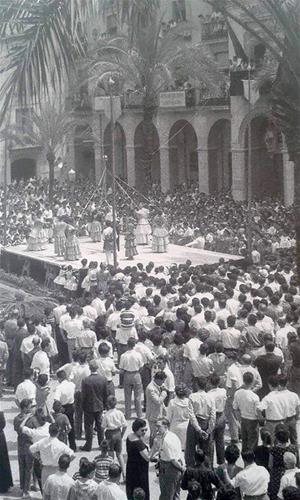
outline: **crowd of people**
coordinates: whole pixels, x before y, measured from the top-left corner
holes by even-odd
[[[161,500],[176,500],[187,491],[187,499],[212,500],[216,494],[219,500],[237,499],[239,495],[246,500],[284,500],[299,499],[300,473],[297,440],[297,423],[300,407],[300,293],[292,254],[264,254],[264,261],[241,267],[221,259],[217,265],[194,266],[191,262],[161,266],[137,264],[115,269],[102,263],[92,271],[94,278],[87,289],[83,285],[90,265],[83,261],[75,290],[58,293],[58,305],[52,310],[46,309],[44,317],[23,317],[16,308],[3,323],[0,342],[1,392],[6,392],[6,385],[13,388],[19,413],[14,420],[17,442],[20,487],[23,498],[30,496],[30,486],[39,487],[46,500],[66,499],[71,500],[150,499],[149,462],[156,462]],[[262,203],[255,222],[265,238],[264,223],[274,228],[277,238],[290,212],[272,209]],[[4,432],[5,412],[0,417],[0,491],[7,491],[12,484]],[[239,211],[231,199],[226,206],[230,217],[235,209],[230,231],[243,219],[243,204]],[[77,472],[71,478],[68,469],[78,450],[84,453]],[[224,207],[210,213],[210,225],[223,226],[221,214],[227,213]],[[178,193],[164,198],[164,207],[173,203],[175,213]],[[181,213],[184,218],[191,202],[181,198]],[[186,199],[194,199],[194,210],[197,214],[196,194],[192,190]],[[92,460],[89,453],[98,446],[99,454]],[[190,213],[189,224],[195,221]],[[244,468],[238,460],[241,454]]]
[[[183,245],[190,244],[205,249],[243,256],[247,255],[247,231],[251,230],[254,248],[261,256],[289,251],[295,247],[294,226],[294,216],[292,207],[284,207],[280,201],[268,199],[253,202],[250,217],[246,203],[234,201],[230,194],[208,195],[201,193],[196,185],[178,187],[174,192],[162,193],[159,188],[154,186],[144,197],[120,179],[117,183],[116,201],[118,222],[121,230],[126,231],[129,223],[136,225],[138,219],[137,214],[141,203],[149,211],[150,223],[158,216],[163,217],[168,231],[170,242]],[[8,209],[6,227],[3,216],[0,226],[0,242],[3,243],[5,230],[7,245],[28,244],[29,248],[36,249],[30,238],[33,230],[40,225],[48,232],[44,243],[51,240],[52,232],[48,230],[63,217],[68,224],[75,228],[77,236],[93,235],[93,228],[102,223],[103,231],[107,214],[111,209],[111,192],[106,195],[90,181],[78,181],[74,183],[55,183],[52,207],[50,206],[48,196],[48,182],[44,179],[31,179],[30,182],[13,183],[8,187],[7,202]],[[3,214],[3,196],[1,196],[1,209]]]

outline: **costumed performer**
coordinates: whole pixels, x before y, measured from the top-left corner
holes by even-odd
[[[54,252],[58,257],[64,256],[65,253],[66,237],[65,231],[67,226],[66,222],[63,220],[63,216],[58,216],[54,223],[53,229],[54,245]]]
[[[107,265],[110,265],[113,254],[113,247],[114,243],[113,240],[114,236],[113,232],[112,223],[108,220],[105,221],[105,226],[106,226],[102,234],[103,238],[103,251],[105,252]]]
[[[78,260],[81,256],[78,240],[78,239],[76,235],[76,229],[75,227],[71,225],[67,225],[66,232],[66,237],[65,256],[65,260],[69,260],[71,261]]]
[[[101,241],[102,227],[101,221],[101,217],[98,213],[93,219],[91,224],[90,231],[90,236],[93,242],[99,242]]]
[[[44,229],[43,223],[41,219],[39,214],[37,218],[35,219],[33,223],[33,227],[29,235],[27,243],[28,244],[27,249],[27,250],[32,251],[40,251],[45,249],[46,248],[46,244],[48,240],[46,232]]]
[[[156,215],[153,220],[152,243],[152,251],[155,253],[163,253],[167,252],[168,240],[168,231],[165,225],[165,221],[162,215]]]
[[[136,244],[138,245],[142,245],[149,244],[149,240],[151,233],[151,227],[149,223],[149,210],[145,208],[144,208],[142,204],[139,205],[140,209],[136,211],[137,219],[138,219],[136,228],[135,232],[136,236]]]
[[[138,253],[136,247],[136,241],[135,230],[134,226],[131,222],[129,223],[128,223],[124,234],[125,238],[125,258],[126,256],[128,260],[133,260],[134,256],[138,255]]]

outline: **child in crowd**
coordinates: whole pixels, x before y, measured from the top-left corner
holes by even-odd
[[[58,439],[64,443],[67,444],[68,440],[68,435],[71,429],[70,421],[69,421],[68,417],[64,413],[64,411],[60,402],[56,400],[53,404],[53,411],[52,416],[54,420],[54,422],[58,425],[59,429]]]
[[[98,484],[99,483],[107,479],[108,479],[110,465],[113,463],[113,458],[109,453],[109,445],[108,441],[104,439],[101,443],[100,445],[100,449],[101,451],[100,455],[96,456],[94,460],[96,466],[95,473],[95,480]]]
[[[35,386],[36,384],[36,405],[37,409],[41,408],[46,416],[49,416],[49,410],[47,404],[47,399],[50,393],[50,387],[48,381],[48,375],[44,374],[39,374],[36,381]]]
[[[117,399],[113,396],[109,396],[107,400],[107,404],[108,410],[104,415],[102,421],[102,426],[105,432],[105,436],[108,442],[109,447],[109,451],[113,454],[115,452],[122,471],[122,475],[125,482],[125,467],[124,460],[122,454],[122,439],[126,431],[127,425],[124,415],[121,411],[116,408],[117,403]]]

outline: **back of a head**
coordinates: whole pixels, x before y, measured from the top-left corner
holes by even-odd
[[[252,385],[254,380],[254,376],[253,373],[249,372],[245,372],[243,375],[243,381],[246,386],[250,386]]]
[[[274,342],[267,342],[265,345],[265,349],[267,353],[273,353],[275,348],[275,346]]]
[[[251,464],[255,462],[255,456],[253,451],[244,451],[246,452],[242,452],[242,458],[245,464]]]
[[[238,447],[236,444],[232,443],[233,444],[228,445],[225,450],[225,458],[229,465],[230,464],[235,464],[240,455],[240,452]]]
[[[138,487],[139,488],[135,488],[133,492],[133,500],[145,500],[146,496],[146,494],[144,490],[142,488]]]
[[[82,478],[86,478],[95,471],[95,463],[87,460],[81,463],[79,469],[79,473]]]
[[[59,428],[57,424],[56,423],[52,423],[51,425],[50,423],[49,429],[49,433],[50,437],[55,437],[57,436],[59,432]]]
[[[109,479],[114,480],[118,480],[121,474],[121,468],[119,464],[113,463],[109,466],[109,469],[108,473],[109,475]]]
[[[69,455],[65,454],[64,454],[60,456],[58,462],[59,469],[63,471],[67,471],[68,467],[69,468],[71,460]]]
[[[288,486],[284,488],[282,492],[283,498],[283,500],[300,500],[300,491],[297,487],[293,486]]]

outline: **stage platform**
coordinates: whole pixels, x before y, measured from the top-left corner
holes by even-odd
[[[242,260],[240,256],[226,254],[171,244],[168,247],[168,252],[159,254],[152,252],[151,246],[137,246],[139,254],[135,257],[134,261],[129,261],[125,258],[125,254],[123,237],[121,237],[121,249],[118,253],[118,262],[121,268],[134,262],[141,262],[146,265],[151,260],[157,265],[169,265],[173,263],[184,263],[187,259],[191,260],[193,265],[213,264],[218,262],[221,257],[227,261],[231,260],[238,261]],[[62,265],[70,264],[75,268],[81,267],[80,260],[74,261],[67,261],[62,257],[57,257],[54,253],[54,244],[48,244],[45,250],[39,251],[28,251],[26,245],[6,247],[3,251],[6,257],[13,256],[17,257],[22,260],[27,259],[33,260],[60,267]],[[79,241],[82,258],[86,258],[89,261],[94,260],[100,262],[106,262],[105,255],[102,250],[102,243],[93,243],[89,237],[80,237]]]

